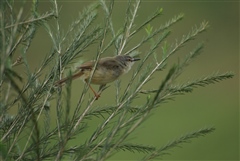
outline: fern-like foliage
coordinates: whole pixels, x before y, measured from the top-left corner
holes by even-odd
[[[56,0],[50,0],[51,9],[43,13],[39,9],[41,2],[37,0],[31,1],[30,9],[24,5],[16,7],[14,1],[5,0],[0,2],[0,96],[0,160],[99,160],[106,160],[118,151],[125,151],[142,153],[146,155],[142,160],[150,160],[158,157],[162,158],[169,150],[189,141],[212,132],[215,128],[204,128],[185,135],[159,148],[139,143],[129,142],[129,137],[151,114],[153,109],[158,107],[164,102],[180,94],[191,92],[196,88],[216,83],[234,77],[233,72],[217,73],[187,81],[181,84],[177,82],[177,78],[192,61],[201,53],[204,46],[203,43],[199,44],[175,65],[169,65],[169,58],[174,55],[189,42],[193,40],[208,28],[208,22],[205,21],[195,26],[186,34],[172,43],[167,41],[169,35],[173,33],[170,28],[183,19],[184,14],[180,13],[161,25],[156,27],[151,25],[152,22],[157,21],[163,16],[163,8],[158,8],[137,26],[136,23],[142,0],[128,1],[123,24],[119,29],[114,26],[113,16],[116,6],[115,1],[107,1],[101,0],[86,7],[72,23],[66,32],[62,29],[59,14],[61,8]],[[129,78],[126,88],[121,89],[122,85],[120,79],[115,82],[116,93],[114,103],[102,106],[96,104],[96,99],[87,95],[88,86],[84,86],[84,89],[80,92],[77,104],[71,102],[73,88],[71,79],[65,87],[55,87],[54,82],[60,79],[68,67],[85,55],[94,44],[98,45],[96,51],[93,55],[97,61],[101,58],[103,53],[113,49],[115,53],[111,56],[124,55],[140,56],[141,60]],[[52,48],[38,64],[36,68],[32,69],[28,57],[33,40],[37,38],[36,32],[42,26],[48,34],[52,44]],[[149,84],[150,80],[154,79],[153,75],[167,69],[171,66],[166,75],[154,89],[146,89],[145,85]],[[89,122],[97,118],[101,118],[97,125],[90,131]],[[138,105],[133,103],[140,96],[146,101],[142,104]],[[22,65],[24,76],[18,73],[16,67]],[[138,52],[144,46],[148,46],[147,52],[143,53]],[[51,115],[51,111],[55,111],[56,118]],[[143,37],[133,42],[136,36]],[[72,75],[72,71],[68,71],[67,75]],[[11,114],[11,110],[15,110],[15,115]],[[23,15],[23,11],[31,11]],[[99,18],[102,13],[104,17]],[[84,135],[88,131],[88,136]],[[53,121],[55,125],[51,125]],[[24,140],[24,144],[20,143]]]
[[[197,138],[201,136],[205,136],[205,135],[210,133],[214,131],[216,129],[211,127],[209,128],[203,128],[186,134],[172,141],[161,147],[143,159],[144,160],[151,160],[156,158],[161,157],[164,155],[169,154],[168,151],[169,150],[173,148],[180,147],[181,144],[185,143],[189,143],[191,139]]]

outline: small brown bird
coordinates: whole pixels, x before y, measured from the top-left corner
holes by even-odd
[[[123,74],[128,72],[131,68],[135,61],[141,60],[138,58],[134,58],[130,56],[124,55],[117,55],[119,56],[101,58],[97,63],[96,68],[90,82],[92,84],[100,85],[99,90],[100,91],[106,84],[114,81],[118,78]],[[55,85],[61,85],[70,79],[82,78],[86,83],[88,82],[93,71],[93,70],[95,63],[94,61],[90,61],[82,64],[81,66],[77,67],[77,69],[76,73],[69,77],[64,78],[56,82]],[[97,100],[100,96],[101,95],[94,91],[94,89],[89,85],[90,88],[93,92]]]

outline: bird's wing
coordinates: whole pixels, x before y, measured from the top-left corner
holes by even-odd
[[[107,69],[112,69],[119,68],[119,64],[115,59],[109,58],[105,58],[99,62],[99,65],[101,65],[105,67]]]
[[[106,58],[101,58],[98,62],[97,66],[102,66],[108,69],[118,68],[119,67],[119,63],[114,59],[111,57],[104,57]],[[77,70],[82,69],[80,70],[89,69],[91,70],[93,67],[95,63],[95,61],[89,61],[84,63],[78,67],[77,66]]]
[[[90,69],[91,71],[92,67],[93,69],[94,61],[88,61],[90,62],[86,62],[82,64],[78,67],[77,66],[77,70],[82,69]]]

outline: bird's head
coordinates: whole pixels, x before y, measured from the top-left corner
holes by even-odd
[[[126,55],[118,55],[117,57],[116,55],[116,60],[120,62],[124,67],[126,71],[124,72],[128,72],[131,68],[135,61],[141,60],[139,59],[141,58],[136,58]]]

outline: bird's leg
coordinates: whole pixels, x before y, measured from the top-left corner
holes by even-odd
[[[94,94],[96,98],[96,101],[100,96],[100,94],[99,94],[94,90],[90,84],[89,83],[89,87]],[[87,84],[88,84],[86,79],[85,82]]]
[[[95,91],[89,83],[89,87],[94,94],[96,98],[97,101],[99,97],[100,97],[101,93],[104,89],[105,86],[106,88],[106,84],[100,85],[99,88],[98,92]],[[88,84],[86,79],[85,82],[87,84]]]
[[[91,86],[89,83],[89,88],[91,89],[94,94],[96,98],[97,101],[98,99],[100,96],[101,95],[96,92],[95,91]]]
[[[97,101],[100,96],[102,91],[106,85],[105,83],[104,85],[100,85],[98,92],[95,91],[91,86],[90,84],[89,86],[90,88],[93,92],[96,98]]]

